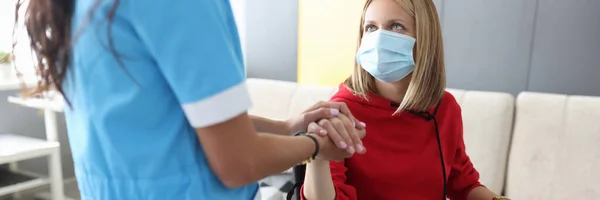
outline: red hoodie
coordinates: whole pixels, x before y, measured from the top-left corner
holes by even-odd
[[[330,101],[345,102],[355,117],[366,124],[367,135],[363,140],[367,153],[363,155],[356,154],[342,162],[330,162],[332,177],[336,191],[336,200],[441,200],[443,195],[443,173],[438,145],[436,137],[436,128],[433,120],[428,120],[408,112],[402,112],[398,115],[392,115],[397,108],[389,100],[373,94],[369,95],[369,101],[356,97],[342,84],[337,92]],[[445,163],[448,197],[452,200],[466,200],[467,196],[472,189],[481,185],[479,181],[479,174],[474,168],[469,158],[466,154],[463,133],[461,110],[455,98],[446,91],[435,115],[438,125],[443,156]],[[429,113],[434,113],[436,108],[432,108]]]

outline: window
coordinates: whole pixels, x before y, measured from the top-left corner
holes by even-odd
[[[12,52],[13,44],[13,31],[15,23],[15,6],[18,0],[0,0],[0,51],[7,52]],[[29,46],[28,47],[29,41],[26,33],[21,23],[18,27],[15,35],[18,42],[14,51],[16,59],[14,62],[18,71],[21,72],[26,80],[32,80],[35,76],[35,69],[33,63],[32,55]],[[0,67],[0,79],[12,79],[17,78],[11,74],[16,74],[15,70],[11,67],[5,65]],[[19,17],[22,18],[24,13],[25,8],[21,8]]]

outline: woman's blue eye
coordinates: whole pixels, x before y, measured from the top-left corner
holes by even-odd
[[[397,24],[393,24],[391,28],[393,29],[391,30],[404,30],[404,28],[401,24],[395,23]]]
[[[372,32],[377,30],[377,28],[376,27],[372,25],[368,25],[365,29],[365,32]]]

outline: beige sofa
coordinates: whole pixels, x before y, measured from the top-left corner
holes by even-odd
[[[512,95],[505,93],[457,90],[449,89],[462,107],[465,139],[468,154],[481,175],[481,181],[494,192],[503,193],[517,200],[585,200],[600,199],[600,97],[586,97],[524,92],[517,97],[516,102]],[[327,100],[336,91],[337,87],[299,85],[293,82],[258,79],[248,79],[248,85],[254,106],[250,111],[251,114],[277,119],[286,119],[296,115],[319,100]],[[265,191],[277,191],[264,186],[261,190],[263,198],[271,200],[282,199],[281,194],[265,194]],[[290,179],[290,175],[282,174],[283,179]],[[276,181],[265,179],[271,186]]]

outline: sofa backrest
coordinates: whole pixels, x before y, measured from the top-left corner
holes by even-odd
[[[516,112],[517,112],[510,154],[506,188],[506,194],[514,199],[550,199],[561,200],[584,199],[599,199],[600,195],[600,97],[589,97],[523,92],[517,98]]]
[[[250,78],[248,78],[247,83],[253,105],[249,112],[251,114],[278,120],[283,120],[297,115],[306,109],[319,101],[326,101],[337,91],[337,87],[299,85],[294,82]]]
[[[453,94],[462,108],[463,130],[467,153],[471,159],[480,174],[480,181],[487,187],[494,192],[501,193],[503,189],[505,179],[506,165],[508,158],[508,153],[513,125],[514,107],[514,97],[508,93],[469,91],[450,89],[448,91]]]
[[[462,108],[465,142],[467,146],[467,152],[475,166],[479,170],[482,183],[495,192],[500,193],[503,188],[505,177],[505,170],[513,121],[514,99],[511,95],[504,93],[469,91],[449,89]],[[251,114],[274,119],[287,119],[298,114],[318,101],[326,101],[337,91],[337,87],[299,85],[293,82],[258,79],[248,79],[247,82],[253,104],[249,112]]]

